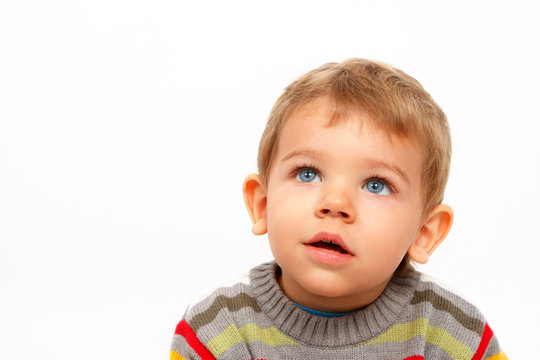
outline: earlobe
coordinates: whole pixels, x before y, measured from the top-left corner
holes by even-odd
[[[266,192],[259,175],[257,174],[251,174],[246,177],[243,186],[243,191],[244,201],[253,225],[252,226],[252,232],[256,235],[264,235],[267,231],[267,222],[266,211],[267,201]]]
[[[419,230],[415,241],[409,249],[408,254],[412,260],[418,263],[425,264],[431,255],[444,239],[447,235],[452,225],[454,216],[451,208],[447,205],[443,204],[439,204],[433,208],[427,216],[425,221]]]

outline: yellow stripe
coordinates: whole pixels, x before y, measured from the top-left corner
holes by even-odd
[[[170,360],[186,360],[185,358],[180,355],[180,354],[173,350],[171,350],[170,353]]]
[[[211,339],[206,345],[207,349],[216,357],[218,357],[229,348],[235,344],[243,341],[235,325],[231,324],[223,331],[218,335]]]
[[[456,339],[445,330],[441,328],[429,325],[428,320],[424,318],[420,318],[411,322],[402,324],[397,324],[376,338],[360,346],[393,342],[403,342],[411,339],[417,336],[424,336],[427,343],[435,345],[441,348],[449,355],[456,359],[471,358],[474,354],[471,349]]]
[[[508,358],[505,354],[505,353],[501,351],[500,353],[490,357],[486,360],[508,360]]]
[[[472,349],[462,343],[449,334],[445,329],[437,327],[429,326],[428,329],[428,333],[426,337],[426,342],[437,346],[443,349],[447,354],[456,359],[468,359],[474,356]]]
[[[238,329],[234,324],[229,325],[226,329],[207,343],[206,346],[217,358],[228,349],[239,342],[248,343],[256,341],[260,341],[266,345],[271,346],[296,344],[296,342],[279,331],[274,327],[266,328],[260,328],[256,323],[250,323]]]

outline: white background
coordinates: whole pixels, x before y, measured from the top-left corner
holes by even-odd
[[[454,229],[423,271],[458,289],[481,308],[511,359],[538,359],[537,325],[540,320],[538,274],[540,178],[539,97],[540,69],[538,11],[533,1],[271,1],[212,1],[186,2],[175,0],[139,1],[129,0],[19,0],[0,3],[0,359],[166,359],[173,331],[188,302],[209,286],[271,258],[265,237],[253,237],[240,190],[244,176],[256,170],[256,150],[269,110],[288,82],[323,63],[357,57],[377,59],[397,66],[418,79],[447,113],[452,129],[454,152],[451,176],[445,201],[453,206],[456,214]]]

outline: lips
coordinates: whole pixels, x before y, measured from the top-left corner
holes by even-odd
[[[352,254],[339,234],[334,234],[325,232],[321,232],[316,234],[313,238],[306,243],[306,245],[331,253],[340,254],[347,254],[352,255]]]

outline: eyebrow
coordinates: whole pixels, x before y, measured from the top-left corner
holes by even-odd
[[[398,166],[386,162],[381,160],[375,159],[370,159],[364,160],[370,167],[383,168],[392,172],[399,176],[406,184],[410,186],[411,182],[405,171]],[[325,157],[324,154],[308,150],[295,150],[285,155],[280,161],[285,161],[290,159],[294,157],[303,156],[310,157],[319,160]]]
[[[294,150],[285,155],[281,160],[281,161],[285,161],[290,159],[294,157],[303,156],[310,157],[316,159],[321,159],[325,157],[324,154],[308,150]]]
[[[406,184],[410,186],[411,182],[405,171],[398,166],[380,160],[374,159],[368,159],[367,161],[370,165],[370,166],[382,168],[386,169],[398,175]]]

